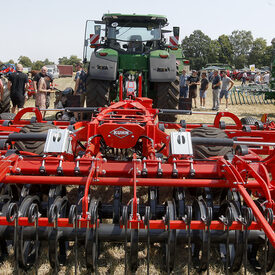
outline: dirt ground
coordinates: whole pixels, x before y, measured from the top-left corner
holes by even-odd
[[[116,245],[108,243],[103,243],[101,249],[101,254],[98,261],[99,270],[98,271],[99,274],[124,274],[124,250],[123,245]],[[275,105],[229,105],[229,111],[240,117],[252,116],[260,119],[263,113],[268,113],[271,119],[275,120]],[[150,274],[164,274],[161,268],[162,266],[162,251],[158,243],[151,247],[150,256],[151,260],[150,267]],[[187,246],[180,245],[177,249],[176,254],[175,267],[172,274],[187,274]],[[224,274],[223,264],[222,263],[216,249],[212,244],[210,252],[210,274]],[[47,249],[47,242],[42,247],[38,265],[39,268],[38,275],[48,275],[53,273],[48,262]],[[214,115],[196,114],[197,115],[179,116],[177,120],[185,119],[187,123],[193,122],[206,123],[211,123],[214,119]],[[73,243],[72,243],[68,252],[68,264],[61,268],[60,274],[74,274],[74,260]],[[136,274],[146,274],[146,246],[141,243],[139,251],[139,266]],[[3,263],[0,270],[0,275],[12,274],[13,270],[14,260],[12,250],[8,259],[8,260]],[[73,78],[60,78],[55,81],[58,89],[62,90],[68,87],[74,87],[74,83]],[[80,248],[79,255],[80,265],[78,274],[90,274],[86,271],[85,264],[85,260],[83,248]],[[212,93],[210,88],[207,93],[206,104],[206,109],[196,109],[196,111],[207,111],[211,112],[212,104]],[[255,274],[255,272],[250,264],[248,264],[248,274]],[[34,106],[34,99],[29,99],[25,106]],[[225,103],[223,98],[220,110],[222,112],[225,108]],[[32,269],[25,274],[34,274],[34,269]],[[47,115],[52,117],[54,113],[48,111]],[[241,269],[237,274],[244,274],[244,269]],[[52,93],[52,98],[51,107],[53,107],[54,96]],[[193,268],[191,274],[197,274],[196,270]],[[268,274],[275,274],[275,270],[274,270]],[[224,120],[229,124],[231,120]],[[197,105],[199,105],[199,101],[197,101]]]
[[[229,104],[228,111],[233,113],[240,118],[250,116],[260,119],[265,112],[271,120],[275,120],[275,107],[273,104],[269,104],[233,105]],[[215,115],[197,114],[193,114],[191,115],[186,115],[178,116],[178,120],[185,119],[187,123],[213,123]],[[74,82],[73,78],[65,77],[67,78],[59,78],[54,81],[57,89],[63,90],[68,87],[74,88]],[[207,92],[206,99],[206,109],[198,108],[192,110],[199,111],[213,113],[212,109],[212,92],[210,87]],[[34,100],[30,99],[26,102],[25,107],[34,107]],[[220,107],[220,111],[225,111],[225,99],[223,99]],[[50,108],[53,108],[54,94],[51,94],[51,104]],[[227,123],[233,123],[232,119],[226,119],[222,119]],[[47,116],[53,116],[55,112],[47,112]],[[197,107],[199,107],[199,96],[197,99]],[[235,85],[240,85],[240,82],[235,82]]]

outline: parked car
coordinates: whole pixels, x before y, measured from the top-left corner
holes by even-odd
[[[254,81],[255,73],[249,72],[245,72],[247,73],[247,77],[246,80],[250,82],[253,81]],[[236,79],[240,81],[242,80],[242,77],[244,72],[239,72],[237,75]]]

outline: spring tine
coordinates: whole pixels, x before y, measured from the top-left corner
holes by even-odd
[[[150,223],[151,215],[150,206],[146,206],[144,219],[144,223],[147,229],[147,274],[149,275],[149,271],[150,257],[150,231],[149,233],[150,227]]]
[[[226,255],[225,272],[227,274],[229,274],[229,257],[230,253],[229,248],[229,228],[232,224],[233,220],[233,211],[231,207],[228,207],[226,210],[225,217],[223,216],[222,215],[219,219],[224,223],[224,227],[226,227]]]
[[[251,209],[252,208],[246,207],[244,209],[244,216],[245,234],[244,252],[244,261],[245,275],[247,274],[247,257],[248,239],[248,228],[251,224],[253,220],[253,213]]]
[[[39,248],[38,241],[38,208],[37,210],[37,214],[35,218],[35,232],[36,236],[35,247],[36,252],[35,257],[35,274],[37,275],[38,273],[38,252]]]
[[[7,210],[6,217],[8,222],[14,222],[14,247],[15,265],[15,274],[19,274],[19,268],[18,263],[19,265],[18,254],[19,254],[18,251],[18,207],[16,203],[10,203],[8,207],[8,212]]]
[[[207,225],[206,223],[207,227],[207,249],[208,247],[207,252],[207,275],[209,275],[209,269],[210,253],[210,227],[213,216],[212,208],[211,207],[207,207]]]
[[[227,224],[226,231],[226,274],[229,274],[229,227]]]
[[[75,241],[74,245],[75,263],[75,275],[77,275],[78,265],[78,228],[77,211],[77,207],[76,205],[72,205],[70,210],[69,217],[69,222],[73,223],[75,231]]]
[[[128,207],[126,206],[123,207],[122,216],[122,223],[124,227],[125,233],[124,249],[125,251],[124,263],[125,265],[124,274],[127,275],[127,235],[128,219]]]
[[[34,264],[35,268],[35,274],[37,275],[38,273],[38,252],[39,248],[38,233],[38,217],[39,215],[38,210],[38,206],[36,203],[32,203],[30,206],[28,216],[28,222],[33,223],[34,221],[35,229],[35,260]]]
[[[57,246],[58,239],[58,223],[57,225],[58,221],[58,214],[56,213],[55,217],[55,221],[54,230],[56,231],[55,234],[55,243]],[[55,268],[55,274],[58,274],[58,270],[57,266],[58,260],[58,254],[57,247],[55,249],[55,263],[56,261]]]
[[[264,253],[264,268],[263,273],[266,274],[267,268],[267,257],[268,243],[268,239],[266,234],[265,234]],[[265,215],[265,217],[269,224],[272,224],[274,219],[274,217],[272,209],[268,208],[266,208],[264,213]]]

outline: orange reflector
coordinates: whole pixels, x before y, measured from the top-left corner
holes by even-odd
[[[167,55],[160,54],[158,55],[162,58],[167,58],[169,56]]]
[[[187,64],[191,63],[188,61],[190,60],[186,60],[182,63]]]

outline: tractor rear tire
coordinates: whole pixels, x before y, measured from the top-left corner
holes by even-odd
[[[246,117],[240,119],[242,120],[240,120],[243,126],[244,125],[255,125],[255,122],[259,122],[257,121],[259,120],[253,117],[250,116]]]
[[[16,149],[20,151],[25,151],[33,153],[40,155],[43,153],[44,149],[45,141],[16,141],[15,144]],[[43,123],[34,123],[24,126],[20,131],[20,133],[31,133],[35,134],[44,133],[48,131],[49,129],[53,129],[57,128],[57,127],[51,124]]]
[[[156,83],[156,94],[155,107],[159,109],[174,109],[172,110],[178,109],[179,101],[179,93],[180,95],[179,86],[179,79],[178,76],[174,82],[163,82]],[[159,119],[165,121],[176,121],[177,117],[174,115],[164,114],[166,115],[159,115]]]
[[[2,81],[4,89],[3,96],[2,102],[1,100],[0,102],[0,113],[8,113],[10,109],[10,93],[7,86],[7,80],[3,78],[1,79]]]
[[[223,156],[231,151],[231,147],[219,146],[215,146],[197,145],[193,145],[193,151],[195,158],[200,159],[205,159],[210,157],[219,156]],[[210,127],[199,127],[192,130],[191,131],[191,135],[192,137],[211,138],[215,139],[216,138],[228,138],[228,137],[224,131],[218,128]]]
[[[100,80],[89,79],[87,80],[86,89],[86,103],[87,107],[107,107],[109,104],[110,98],[109,100],[110,92],[110,81]]]

